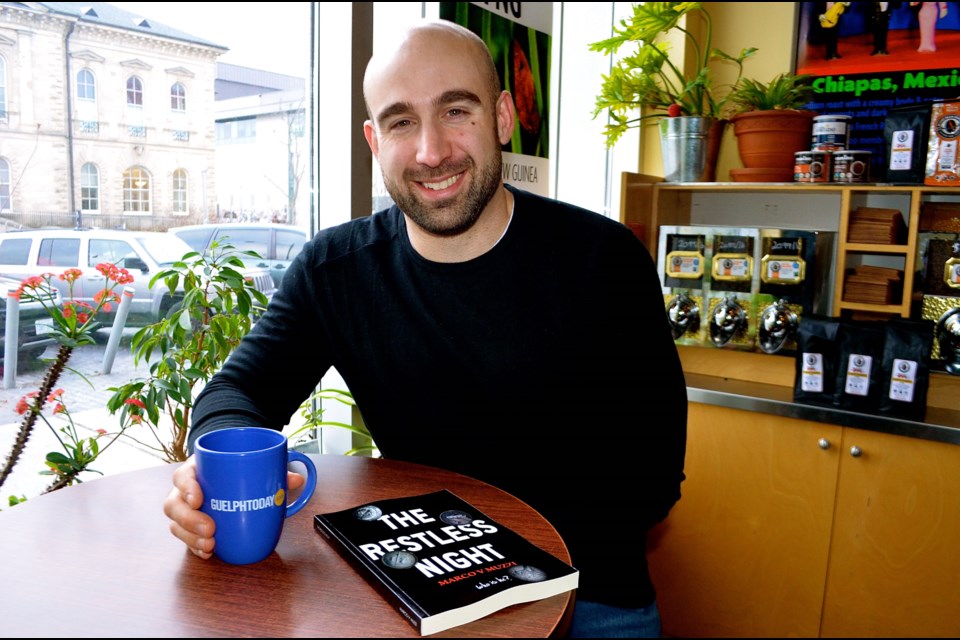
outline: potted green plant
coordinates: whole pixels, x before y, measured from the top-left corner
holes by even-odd
[[[733,128],[744,169],[732,169],[731,174],[736,181],[792,181],[796,152],[810,149],[812,136],[812,120],[818,114],[803,107],[811,101],[813,94],[810,76],[780,73],[767,83],[744,77],[728,96],[728,100]]]
[[[182,285],[183,296],[164,318],[137,331],[132,340],[134,363],[149,362],[149,377],[133,379],[118,387],[109,387],[114,393],[106,405],[112,415],[119,413],[121,426],[128,437],[160,455],[167,462],[181,462],[188,458],[187,441],[191,411],[200,388],[218,372],[267,306],[269,300],[240,271],[245,261],[263,260],[257,252],[238,250],[226,239],[213,241],[204,253],[190,251],[169,268],[156,273],[151,280],[151,287],[162,282],[173,297]],[[378,450],[364,427],[324,420],[321,401],[327,399],[354,407],[352,395],[346,390],[324,389],[314,392],[300,407],[303,423],[290,435],[292,447],[308,448],[318,429],[325,427],[346,428],[357,435],[354,448],[346,453],[367,455]],[[147,433],[130,429],[139,425],[147,427]]]
[[[120,422],[125,427],[146,424],[150,433],[141,440],[129,435],[141,444],[160,453],[166,462],[179,462],[188,459],[187,438],[190,416],[198,386],[207,382],[221,367],[253,325],[257,317],[267,306],[268,300],[237,268],[243,268],[242,257],[258,259],[259,255],[251,251],[235,251],[232,244],[214,242],[209,253],[189,252],[169,268],[154,274],[150,287],[162,282],[174,297],[182,282],[183,298],[162,319],[139,330],[132,339],[134,362],[148,362],[150,374],[147,378],[134,379],[118,387],[110,387],[114,394],[108,402],[108,410],[113,414],[120,413]]]
[[[648,122],[658,123],[664,156],[665,177],[669,181],[712,181],[715,176],[716,157],[725,122],[724,113],[728,95],[741,76],[743,61],[755,53],[756,48],[745,48],[735,57],[712,47],[713,23],[709,13],[700,2],[633,3],[631,16],[614,29],[614,37],[590,44],[591,50],[611,55],[626,47],[634,49],[613,65],[609,75],[604,75],[600,93],[596,99],[594,118],[605,113],[610,121],[605,127],[606,145],[611,148],[628,129]],[[739,70],[733,84],[715,85],[709,64],[712,60],[736,63]],[[677,35],[690,52],[686,57],[687,64],[681,65],[669,57],[670,45],[667,39]]]

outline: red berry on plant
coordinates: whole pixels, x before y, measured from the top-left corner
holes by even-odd
[[[680,116],[682,112],[679,104],[673,103],[668,108],[668,117],[676,117]]]

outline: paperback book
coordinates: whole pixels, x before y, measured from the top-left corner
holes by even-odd
[[[551,597],[577,588],[579,575],[576,569],[533,544],[514,531],[493,520],[451,492],[443,491],[379,501],[336,512],[314,515],[315,529],[397,608],[400,614],[424,636],[476,620],[512,605]]]

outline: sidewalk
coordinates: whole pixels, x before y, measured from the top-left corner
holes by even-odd
[[[119,428],[119,415],[111,416],[106,406],[113,393],[109,388],[119,386],[134,378],[148,376],[149,368],[146,362],[134,367],[130,344],[134,331],[126,329],[109,373],[104,373],[103,360],[109,333],[101,330],[97,344],[75,349],[68,363],[68,369],[62,374],[54,388],[64,388],[64,399],[81,437],[93,436],[98,428],[113,432]],[[45,469],[44,458],[50,451],[63,451],[51,430],[42,420],[38,420],[24,452],[11,475],[0,490],[0,509],[6,509],[9,495],[32,497],[40,495],[49,484],[52,477],[38,474]],[[22,418],[16,412],[17,401],[27,393],[37,390],[46,372],[46,363],[36,362],[20,368],[14,389],[0,389],[0,461],[5,461],[15,440]],[[105,475],[165,464],[160,454],[125,436],[115,441],[92,466]],[[127,432],[143,442],[150,442],[151,433],[148,427],[137,427]],[[55,428],[60,428],[62,418],[50,418],[52,406],[43,411]],[[80,478],[85,482],[102,476],[86,471]],[[51,358],[56,352],[56,346],[48,348],[41,358]]]

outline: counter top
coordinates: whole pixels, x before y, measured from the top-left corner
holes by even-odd
[[[830,424],[943,442],[960,445],[960,411],[928,406],[924,421],[920,422],[891,417],[848,411],[837,408],[825,407],[793,402],[793,388],[687,372],[685,374],[689,401]]]

